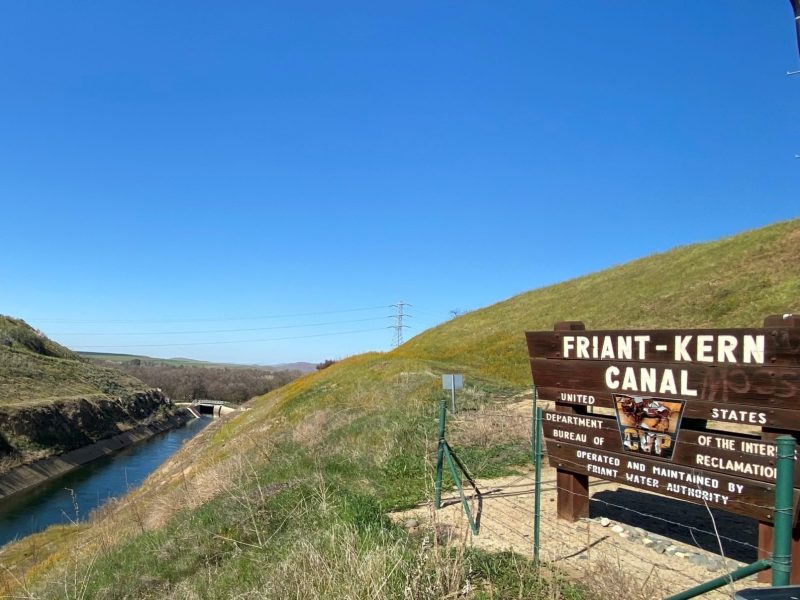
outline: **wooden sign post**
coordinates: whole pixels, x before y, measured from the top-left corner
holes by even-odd
[[[589,516],[589,476],[584,473],[577,473],[573,470],[557,468],[557,513],[559,518],[573,521]],[[583,322],[560,322],[555,325],[555,331],[581,331],[585,329]],[[586,414],[586,408],[580,405],[558,404],[555,410],[569,414]]]
[[[789,433],[800,440],[800,328],[794,316],[767,317],[763,329],[586,331],[582,322],[558,322],[553,331],[526,333],[533,379],[541,399],[555,401],[555,410],[544,412],[543,428],[550,464],[557,469],[558,517],[572,521],[588,516],[590,475],[652,492],[749,516],[759,520],[759,548],[771,548],[776,472],[776,435]],[[795,526],[792,582],[800,580],[800,527]],[[800,467],[795,469],[794,519],[800,497]],[[714,423],[725,423],[724,431]]]

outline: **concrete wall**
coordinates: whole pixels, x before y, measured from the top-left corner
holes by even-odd
[[[16,467],[0,476],[0,499],[17,492],[39,484],[47,480],[61,475],[81,465],[129,446],[162,432],[183,425],[194,417],[187,411],[181,411],[157,423],[137,427],[109,438],[59,455]]]

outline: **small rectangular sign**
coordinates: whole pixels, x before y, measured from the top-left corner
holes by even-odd
[[[444,390],[458,390],[463,389],[463,374],[442,374],[442,385]]]

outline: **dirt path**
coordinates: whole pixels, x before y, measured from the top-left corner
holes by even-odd
[[[572,524],[558,519],[555,513],[555,469],[547,467],[543,471],[541,531],[541,558],[570,576],[589,584],[599,595],[604,592],[606,597],[643,598],[665,597],[717,577],[756,558],[755,523],[728,513],[715,512],[715,521],[721,535],[726,559],[721,556],[717,537],[704,532],[714,530],[712,520],[705,508],[638,491],[614,483],[597,480],[591,480],[590,518]],[[466,536],[469,544],[491,551],[512,550],[524,556],[532,556],[534,485],[533,473],[527,471],[511,477],[477,480],[483,495],[478,536],[465,535],[469,527],[457,493],[446,494],[441,511],[432,511],[428,505],[392,515],[393,519],[410,527],[434,519],[440,529],[445,525],[454,533]],[[731,585],[708,594],[704,598],[730,598],[733,593]],[[736,590],[757,586],[753,577],[735,584]],[[473,511],[478,509],[477,502],[472,500]],[[452,539],[464,539],[454,534]]]

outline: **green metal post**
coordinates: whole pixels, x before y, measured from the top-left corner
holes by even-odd
[[[768,569],[772,566],[772,562],[767,559],[762,559],[750,564],[739,568],[732,572],[701,584],[690,589],[668,597],[666,600],[687,600],[724,586],[754,574]]]
[[[535,395],[536,395],[535,387],[533,388],[532,403],[532,410],[531,414],[532,420],[532,424],[530,433],[531,455],[531,460],[532,464],[535,464],[536,446],[536,437],[535,420],[537,404]]]
[[[774,511],[774,537],[772,559],[762,559],[719,577],[667,598],[666,600],[687,600],[770,568],[772,569],[772,586],[785,586],[790,584],[793,507],[793,486],[795,451],[796,442],[792,436],[783,435],[776,438],[777,452],[776,470],[777,475]]]
[[[772,586],[785,586],[790,584],[793,510],[793,480],[796,443],[794,437],[786,435],[777,436],[777,460],[776,468],[777,474],[775,496],[774,534],[772,560]]]
[[[541,496],[541,466],[543,455],[541,448],[542,446],[542,409],[536,405],[535,410],[535,423],[534,421],[536,443],[535,454],[535,484],[534,507],[534,560],[537,565],[539,561],[540,545]],[[536,392],[534,394],[536,398]]]
[[[531,460],[535,472],[537,451],[537,428],[536,421],[537,413],[536,390],[535,385],[532,390],[532,403],[530,439],[531,449]],[[535,497],[538,483],[534,475],[534,533],[533,556],[534,563],[538,562],[538,557],[536,540],[537,526],[537,521],[536,516],[538,505]]]
[[[443,470],[443,466],[445,447],[445,430],[446,408],[446,399],[442,398],[440,402],[439,409],[439,423],[438,440],[437,461],[435,485],[435,509],[441,508],[441,494]]]
[[[472,533],[476,535],[478,534],[477,525],[473,518],[469,505],[464,492],[462,482],[452,457],[449,449],[446,444],[443,444],[445,453],[452,476],[458,489],[462,501],[462,505],[471,527]]]

